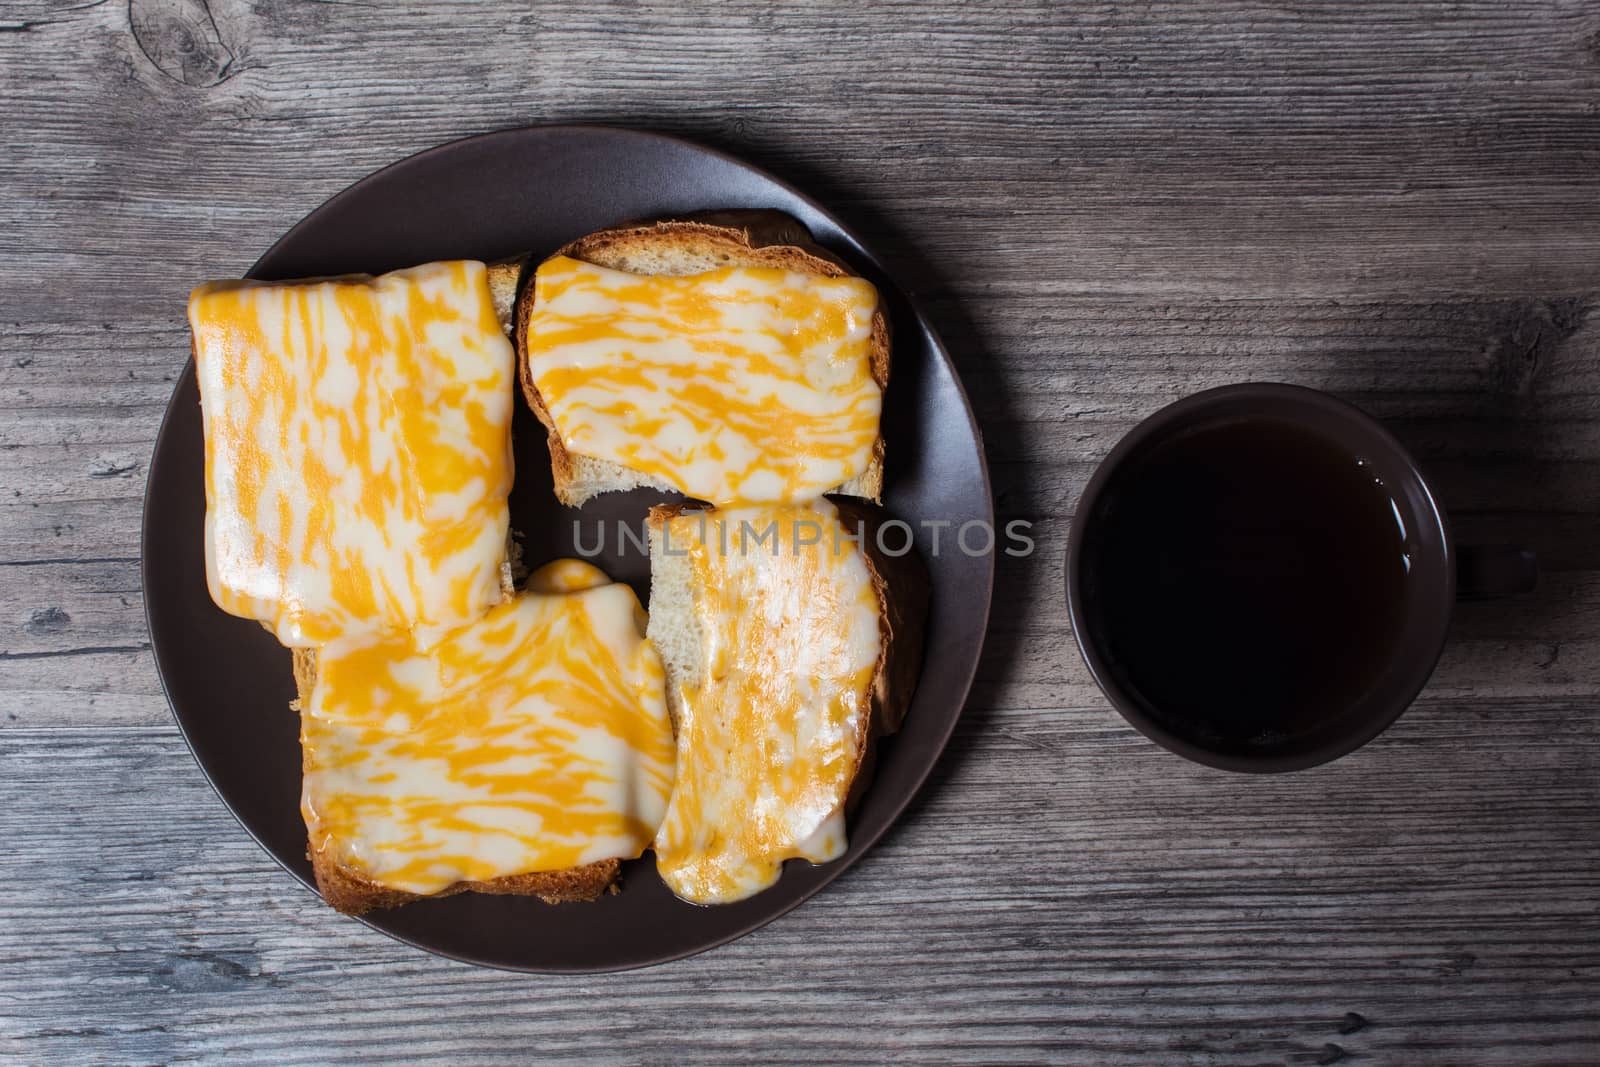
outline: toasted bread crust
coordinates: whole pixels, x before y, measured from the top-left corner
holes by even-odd
[[[620,861],[615,859],[560,871],[527,873],[483,881],[461,881],[437,893],[425,896],[383,886],[370,881],[326,854],[308,850],[318,888],[327,903],[340,913],[356,915],[375,909],[399,906],[419,900],[446,897],[469,891],[495,895],[534,896],[549,904],[596,900],[613,884],[620,870]]]
[[[627,270],[636,256],[675,250],[702,262],[705,270],[717,266],[774,267],[827,277],[855,276],[839,259],[817,245],[799,221],[777,211],[730,211],[704,214],[695,218],[626,225],[586,235],[554,253],[612,269]],[[651,487],[674,493],[676,488],[663,480],[602,461],[572,455],[566,450],[552,417],[535,384],[527,353],[527,334],[535,302],[534,286],[526,283],[518,299],[514,336],[524,397],[547,431],[555,492],[562,503],[577,507],[597,491],[582,483],[583,469],[602,471],[615,488]],[[874,314],[869,349],[869,370],[880,389],[887,390],[890,368],[890,328],[881,301]],[[881,434],[875,440],[867,469],[834,491],[880,502],[883,485],[884,442]]]
[[[868,729],[862,740],[856,773],[846,800],[846,812],[854,811],[872,780],[881,739],[899,731],[913,698],[922,667],[925,622],[929,603],[929,575],[921,558],[913,549],[899,556],[890,556],[879,547],[878,532],[888,517],[879,509],[848,500],[833,500],[843,522],[858,533],[861,549],[879,599],[881,648],[871,687],[871,712]]]
[[[877,530],[888,518],[881,510],[858,502],[830,498],[847,529],[861,532],[859,544],[879,601],[880,651],[871,683],[862,694],[857,739],[857,759],[845,806],[851,812],[871,781],[879,739],[899,731],[913,697],[921,668],[928,597],[928,572],[914,550],[897,557],[887,555],[878,546]],[[668,520],[703,508],[701,504],[662,504],[651,508],[646,520],[652,535],[658,535]]]
[[[926,568],[914,549],[893,557],[880,548],[878,533],[888,517],[879,509],[848,500],[832,500],[845,526],[859,532],[859,543],[880,603],[880,631],[882,645],[872,684],[875,718],[881,736],[897,732],[909,707],[921,670],[925,618],[928,606],[929,580]]]

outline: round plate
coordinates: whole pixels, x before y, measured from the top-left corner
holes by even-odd
[[[620,892],[592,903],[549,906],[531,898],[463,894],[367,914],[361,921],[404,942],[459,960],[517,970],[566,973],[617,970],[675,959],[727,942],[787,912],[837,877],[887,830],[927,776],[955,726],[976,669],[993,585],[993,559],[951,551],[948,531],[934,556],[922,520],[994,521],[979,432],[948,355],[923,317],[856,238],[820,206],[783,182],[729,156],[665,136],[605,128],[547,127],[506,131],[445,144],[379,171],[336,196],[295,226],[254,266],[251,277],[275,279],[389,270],[444,258],[492,259],[526,251],[541,258],[572,239],[619,222],[725,208],[774,208],[791,214],[880,288],[894,328],[893,366],[883,425],[887,451],[886,510],[914,526],[932,581],[923,675],[901,732],[884,744],[872,783],[850,821],[850,847],[843,858],[820,867],[793,860],[773,888],[736,904],[704,908],[679,901],[659,882],[651,856],[624,865]],[[156,665],[180,727],[209,781],[246,829],[295,877],[313,886],[299,804],[301,761],[289,655],[260,624],[221,613],[208,598],[203,566],[203,437],[193,361],[180,378],[163,423],[150,469],[143,526],[143,584]],[[594,541],[592,521],[624,519],[636,528],[659,495],[644,490],[598,497],[580,512],[557,505],[543,431],[521,402],[513,429],[516,473],[510,516],[530,567],[572,552],[575,518],[582,514],[586,545]],[[608,545],[600,566],[648,596],[648,559],[631,546]]]

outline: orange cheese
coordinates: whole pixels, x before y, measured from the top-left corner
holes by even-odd
[[[512,471],[510,440],[514,354],[496,320],[483,263],[464,261],[430,264],[385,275],[296,283],[218,282],[196,288],[188,304],[205,429],[206,565],[211,598],[226,612],[267,622],[284,645],[309,647],[347,633],[384,629],[443,628],[477,617],[499,600]]]
[[[632,591],[585,563],[568,559],[535,573],[527,591],[424,649],[409,634],[363,635],[337,639],[321,649],[316,686],[301,718],[305,765],[302,806],[312,849],[333,851],[338,860],[381,885],[427,895],[458,882],[564,869],[607,859],[636,857],[650,843],[661,818],[674,776],[674,750],[659,656],[643,635],[643,612]]]
[[[658,477],[690,496],[716,503],[797,501],[813,498],[859,474],[871,463],[883,397],[870,369],[870,341],[878,294],[860,278],[830,278],[776,268],[731,267],[686,277],[637,276],[558,255],[538,267],[526,345],[531,375],[568,451]]]
[[[819,863],[841,856],[847,844],[843,806],[857,768],[862,720],[881,645],[879,600],[866,564],[831,502],[821,500],[802,505],[689,512],[667,521],[665,549],[688,554],[696,588],[695,620],[704,651],[705,677],[680,685],[677,781],[654,846],[660,875],[675,894],[694,903],[722,903],[742,899],[776,882],[785,859],[802,858]]]

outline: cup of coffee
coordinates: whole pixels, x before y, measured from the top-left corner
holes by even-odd
[[[1353,406],[1319,391],[1287,385],[1254,383],[1213,389],[1178,401],[1145,420],[1120,441],[1087,484],[1071,527],[1066,566],[1067,601],[1077,643],[1096,682],[1123,717],[1157,743],[1196,762],[1239,772],[1302,770],[1347,754],[1383,732],[1417,696],[1437,663],[1457,596],[1526,592],[1536,580],[1533,553],[1513,546],[1455,547],[1447,520],[1413,458],[1380,424]]]

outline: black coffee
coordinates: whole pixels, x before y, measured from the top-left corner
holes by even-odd
[[[1119,678],[1165,729],[1211,749],[1252,753],[1310,739],[1370,690],[1388,664],[1405,611],[1409,562],[1401,512],[1365,462],[1287,421],[1253,419],[1214,423],[1161,443],[1123,467],[1102,495],[1084,554],[1086,614]]]

